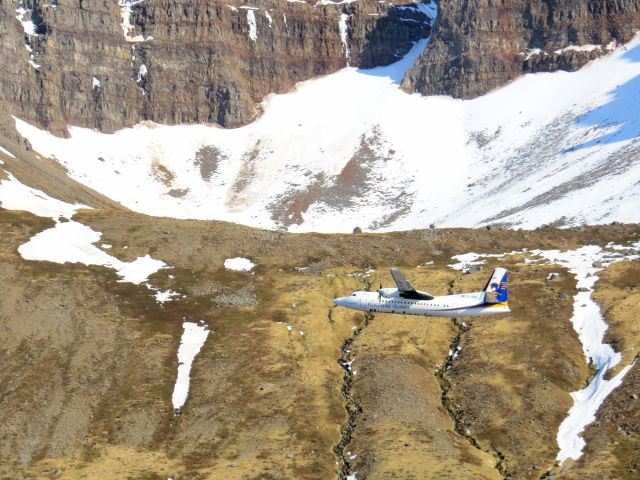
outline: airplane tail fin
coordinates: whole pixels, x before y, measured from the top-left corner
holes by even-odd
[[[496,268],[486,285],[484,290],[485,292],[485,301],[489,303],[503,303],[508,301],[508,273],[506,269],[502,268]]]

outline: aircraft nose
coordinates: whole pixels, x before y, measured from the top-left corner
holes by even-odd
[[[335,298],[333,301],[334,304],[340,306],[346,306],[347,304],[347,297],[337,297],[339,298]]]

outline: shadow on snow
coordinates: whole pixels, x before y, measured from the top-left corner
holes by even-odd
[[[593,127],[597,129],[616,129],[594,139],[573,147],[571,150],[584,149],[631,140],[640,137],[640,91],[640,74],[614,89],[610,94],[612,98],[609,102],[594,109],[578,118],[576,122],[579,127]],[[640,62],[640,44],[627,51],[621,58],[630,62]]]

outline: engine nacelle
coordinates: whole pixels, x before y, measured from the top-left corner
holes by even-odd
[[[392,288],[382,288],[377,290],[377,293],[381,296],[385,298],[393,298],[398,297],[398,289]]]

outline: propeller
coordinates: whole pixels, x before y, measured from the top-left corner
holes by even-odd
[[[378,302],[382,301],[381,300],[382,294],[382,284],[380,281],[380,286],[378,290]]]

